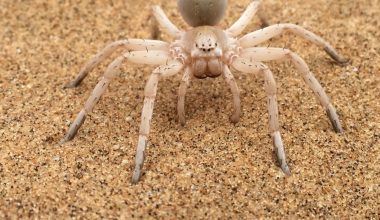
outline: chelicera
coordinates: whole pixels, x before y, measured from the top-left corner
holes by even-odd
[[[153,6],[153,13],[161,28],[176,39],[172,43],[156,40],[134,39],[119,40],[108,45],[91,59],[80,71],[77,77],[72,81],[65,85],[66,88],[78,86],[92,69],[119,48],[124,48],[127,52],[116,58],[107,68],[102,78],[71,125],[65,137],[61,140],[61,144],[73,139],[88,114],[106,90],[111,81],[118,76],[122,63],[126,61],[142,64],[159,65],[154,70],[146,83],[139,135],[135,160],[135,167],[132,179],[133,184],[138,182],[142,174],[142,170],[151,122],[158,83],[160,78],[172,76],[181,72],[183,76],[179,87],[177,108],[179,122],[185,125],[185,110],[184,106],[186,90],[192,77],[198,78],[217,77],[223,75],[232,92],[233,102],[233,112],[230,119],[233,123],[238,122],[241,114],[239,91],[237,84],[230,68],[232,67],[239,72],[260,74],[265,80],[269,118],[269,127],[274,147],[280,166],[284,173],[291,174],[286,160],[284,148],[279,129],[276,82],[271,71],[263,62],[265,61],[289,59],[293,63],[324,108],[336,132],[343,132],[341,124],[335,109],[319,82],[314,76],[305,62],[300,56],[288,49],[256,46],[282,33],[288,31],[300,36],[323,48],[336,62],[341,63],[347,62],[330,44],[315,34],[295,24],[276,24],[238,37],[249,23],[258,9],[260,1],[252,1],[240,18],[227,29],[223,30],[216,25],[222,18],[227,6],[227,0],[177,0],[178,7],[184,19],[192,28],[187,31],[180,30],[170,21],[159,6]]]

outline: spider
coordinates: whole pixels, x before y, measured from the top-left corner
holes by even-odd
[[[291,32],[304,38],[321,47],[338,63],[345,63],[346,59],[339,55],[333,47],[319,36],[297,25],[288,23],[272,25],[262,29],[238,37],[249,23],[258,9],[261,1],[255,0],[251,2],[238,20],[225,30],[215,25],[222,19],[227,6],[227,0],[177,0],[177,4],[182,17],[192,28],[186,32],[177,28],[168,18],[159,6],[153,6],[153,13],[159,24],[169,35],[175,38],[174,42],[170,43],[157,40],[130,39],[115,41],[96,54],[80,71],[76,78],[64,86],[66,88],[78,86],[93,68],[119,48],[123,48],[128,51],[116,58],[108,67],[85,104],[70,127],[66,135],[59,143],[62,144],[73,139],[85,119],[87,114],[91,111],[113,79],[118,76],[123,61],[129,61],[133,63],[159,65],[150,75],[144,90],[144,101],[136,153],[135,158],[135,166],[132,177],[132,183],[137,183],[141,177],[150,126],[159,78],[172,76],[180,72],[184,73],[179,87],[177,109],[178,119],[181,124],[185,125],[185,110],[184,106],[186,91],[191,79],[196,78],[203,79],[209,77],[213,78],[223,75],[232,92],[233,106],[233,112],[230,118],[231,122],[238,123],[241,113],[239,90],[230,68],[231,67],[240,72],[260,74],[265,80],[265,88],[267,99],[270,132],[278,162],[284,174],[290,175],[290,170],[286,160],[284,148],[279,129],[279,122],[276,83],[270,69],[262,61],[290,59],[325,110],[335,131],[339,133],[343,131],[339,118],[334,107],[322,87],[305,62],[300,56],[288,49],[256,46],[286,31]]]

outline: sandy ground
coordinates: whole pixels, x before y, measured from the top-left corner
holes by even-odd
[[[234,125],[227,120],[232,110],[231,93],[222,78],[192,81],[186,101],[187,123],[183,128],[176,120],[176,96],[181,74],[160,82],[142,180],[136,185],[130,184],[143,100],[144,83],[154,67],[141,65],[125,64],[120,77],[114,81],[88,118],[73,141],[63,146],[58,144],[94,87],[110,59],[94,70],[78,88],[63,90],[62,85],[74,78],[81,67],[94,54],[108,43],[123,38],[150,38],[149,16],[151,3],[160,4],[173,22],[183,29],[188,28],[179,15],[174,1],[94,1],[21,1],[1,0],[0,5],[0,219],[33,218],[78,218],[83,219],[138,218],[249,219],[253,217],[278,218],[365,218],[379,219],[380,215],[380,73],[380,13],[380,0],[318,0],[264,1],[263,6],[269,23],[289,22],[298,24],[322,36],[351,61],[347,66],[335,65],[322,49],[288,33],[263,45],[287,47],[297,52],[304,58],[331,98],[341,116],[345,132],[339,135],[334,132],[323,109],[318,103],[300,75],[289,62],[269,63],[277,81],[282,135],[292,176],[286,177],[277,165],[268,128],[268,118],[262,77],[234,72],[241,91],[243,114],[239,123]],[[231,1],[226,16],[220,26],[226,27],[237,19],[250,1]],[[260,25],[257,16],[245,32],[258,29]],[[173,40],[164,34],[161,39],[168,41]]]

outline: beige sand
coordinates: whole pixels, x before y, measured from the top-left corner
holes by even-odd
[[[192,83],[186,100],[187,124],[182,128],[176,120],[176,95],[181,75],[162,81],[159,87],[144,175],[138,185],[130,185],[142,105],[144,84],[153,67],[125,64],[120,78],[114,81],[107,92],[89,116],[75,139],[63,147],[57,144],[89,95],[110,59],[93,71],[79,88],[63,91],[62,85],[73,78],[88,59],[112,40],[127,38],[150,38],[149,16],[151,3],[161,4],[170,18],[183,29],[187,28],[176,10],[175,2],[122,0],[112,1],[23,1],[1,0],[0,6],[0,219],[33,218],[79,218],[84,219],[137,217],[174,219],[178,218],[247,219],[254,217],[279,218],[379,218],[380,212],[380,106],[379,102],[380,88],[380,15],[379,0],[289,1],[267,0],[263,5],[270,23],[289,22],[296,23],[322,36],[352,62],[347,66],[338,66],[319,48],[293,35],[287,34],[270,41],[267,45],[291,48],[302,56],[325,88],[339,111],[345,131],[342,135],[334,133],[325,113],[302,80],[300,75],[289,62],[269,64],[276,76],[279,88],[279,103],[282,132],[292,176],[286,178],[276,163],[268,128],[267,111],[262,77],[234,73],[241,89],[243,114],[240,123],[233,125],[227,120],[232,110],[231,95],[223,79],[197,80]],[[230,1],[228,12],[221,25],[226,27],[239,16],[250,1]],[[255,19],[245,32],[259,28],[259,18]],[[164,34],[161,39],[171,40]]]

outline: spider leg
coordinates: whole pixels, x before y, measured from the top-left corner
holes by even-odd
[[[187,87],[189,86],[191,74],[190,68],[186,68],[179,87],[178,94],[177,110],[178,114],[178,119],[181,125],[184,126],[186,122],[185,115],[185,98]]]
[[[310,41],[319,46],[323,47],[330,57],[334,59],[337,62],[341,64],[347,62],[348,60],[339,55],[335,49],[327,42],[323,39],[315,34],[297,25],[293,24],[278,24],[272,25],[267,27],[250,33],[245,35],[239,39],[240,45],[244,48],[252,47],[259,44],[264,42],[285,31],[289,31],[306,39]]]
[[[231,122],[236,123],[239,121],[241,113],[240,96],[240,92],[233,75],[227,65],[225,65],[224,69],[223,74],[226,80],[226,81],[230,87],[232,93],[233,101],[233,105],[234,111],[230,118]]]
[[[225,31],[232,37],[235,37],[239,35],[246,27],[252,19],[255,14],[259,8],[260,2],[259,0],[255,0],[251,2],[238,20],[230,27]]]
[[[162,50],[166,51],[169,50],[169,44],[165,42],[156,40],[134,39],[129,39],[125,40],[121,40],[113,42],[108,45],[102,50],[89,60],[87,64],[83,66],[79,73],[74,80],[64,85],[64,88],[70,88],[78,86],[91,70],[102,61],[111,55],[113,52],[122,47],[128,50],[132,50],[136,51],[143,50]]]
[[[135,167],[132,178],[132,183],[137,183],[142,175],[142,169],[145,157],[145,149],[147,144],[150,127],[150,123],[152,118],[154,104],[159,78],[162,77],[173,75],[177,73],[183,68],[183,64],[178,61],[169,61],[167,65],[159,66],[161,67],[156,68],[150,76],[146,84],[144,93],[145,97],[144,100],[144,104],[141,117],[141,121],[139,135],[135,160]]]
[[[182,31],[179,30],[168,18],[163,11],[160,6],[156,5],[152,7],[154,17],[155,17],[162,29],[163,28],[166,32],[166,33],[173,37],[177,38],[181,35]]]
[[[283,144],[280,133],[279,118],[277,100],[277,89],[275,80],[272,73],[268,67],[261,63],[257,62],[251,62],[247,59],[243,58],[238,58],[232,63],[233,67],[242,72],[251,73],[259,72],[263,74],[265,81],[265,88],[267,96],[268,107],[269,121],[269,126],[272,139],[277,158],[281,168],[285,174],[290,175],[290,171],[287,163]]]
[[[285,59],[290,59],[293,63],[299,72],[301,72],[304,80],[311,89],[326,111],[327,115],[328,116],[335,131],[339,133],[343,131],[339,118],[334,107],[326,94],[324,90],[309,68],[305,62],[300,56],[293,52],[287,49],[279,48],[262,48],[258,47],[256,48],[249,48],[242,50],[241,57],[251,60],[260,61],[278,60]]]
[[[92,110],[94,106],[99,100],[112,80],[119,74],[121,63],[126,59],[130,61],[135,63],[154,64],[163,64],[168,60],[169,54],[165,52],[161,51],[150,51],[136,51],[127,53],[115,59],[107,68],[102,78],[95,87],[92,93],[79,113],[74,121],[69,128],[68,132],[65,136],[60,142],[61,145],[73,139],[75,136],[78,130],[83,123],[85,119],[87,114]]]

